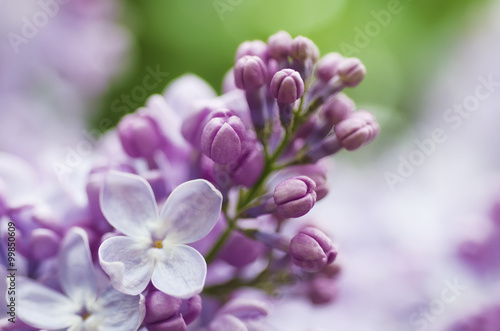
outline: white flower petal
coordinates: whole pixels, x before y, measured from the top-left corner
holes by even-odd
[[[17,280],[17,310],[19,318],[27,324],[37,328],[54,330],[67,328],[73,325],[77,325],[82,318],[76,314],[82,307],[60,293],[55,291],[25,277],[19,277]]]
[[[79,322],[74,324],[66,330],[69,331],[79,331],[84,330],[83,327],[83,319],[82,320],[81,318]]]
[[[66,235],[61,246],[58,261],[59,276],[62,289],[73,301],[84,307],[96,300],[96,282],[95,273],[89,246],[87,234],[82,228],[72,228]]]
[[[206,263],[202,255],[193,248],[185,245],[178,245],[165,249],[157,254],[157,258],[156,265],[153,272],[152,279],[152,283],[161,291],[172,296],[185,299],[201,292],[204,286],[207,269]]]
[[[118,230],[128,236],[135,238],[143,238],[150,237],[149,227],[158,222],[158,216],[157,207],[152,189],[145,179],[136,175],[115,171],[111,171],[107,176],[106,180],[101,193],[100,200],[101,208],[104,215],[110,224]]]
[[[92,318],[98,321],[99,331],[120,331],[124,330],[133,331],[139,328],[145,316],[145,310],[144,297],[140,295],[133,296],[124,294],[115,290],[115,289],[109,286],[101,295],[94,306],[91,310],[91,315],[89,320]],[[90,320],[88,324],[93,324]]]
[[[206,236],[212,229],[215,225],[219,217],[222,203],[222,195],[212,184],[205,180],[197,179],[181,184],[171,193],[166,202],[161,213],[161,228],[157,229],[158,231],[157,235],[166,237],[168,241],[178,243],[191,243],[199,240]]]
[[[151,248],[150,243],[138,241],[132,238],[121,236],[106,239],[101,245],[99,249],[99,258],[100,264],[103,269],[109,276],[112,284],[114,288],[121,292],[132,295],[140,294],[146,287],[150,281],[154,266],[154,260],[150,252]]]

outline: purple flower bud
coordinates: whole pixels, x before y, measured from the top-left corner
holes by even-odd
[[[59,233],[63,232],[58,226],[59,222],[52,213],[52,210],[45,205],[21,205],[21,206],[9,209],[7,216],[16,224],[16,236],[18,239],[16,242],[16,250],[21,254],[28,258],[36,260],[42,260],[56,255],[61,239]]]
[[[164,330],[173,331],[184,331],[188,330],[186,324],[181,315],[172,318],[165,321],[154,324],[151,324],[147,326],[147,330],[150,331],[166,331]]]
[[[355,106],[353,101],[343,93],[340,93],[335,96],[327,100],[323,105],[322,110],[322,114],[328,123],[332,123],[332,126],[336,124],[349,117]]]
[[[344,57],[338,53],[328,53],[319,60],[317,64],[317,77],[324,82],[328,82],[332,78],[337,75],[339,66],[344,61]]]
[[[299,72],[292,69],[283,69],[276,73],[271,81],[270,88],[271,94],[276,98],[278,103],[280,120],[283,127],[286,129],[290,129],[293,119],[293,105],[296,100],[302,97],[304,90],[304,83]]]
[[[321,230],[313,227],[306,227],[299,232],[296,236],[292,238],[290,245],[290,254],[292,258],[292,262],[296,265],[307,271],[317,271],[334,261],[337,255],[337,251],[333,245],[329,237],[324,234]]]
[[[308,290],[307,294],[311,302],[315,305],[324,305],[330,303],[335,300],[338,296],[339,292],[339,288],[336,280],[320,275],[313,278],[308,285]]]
[[[366,111],[358,111],[348,118],[337,124],[334,128],[335,133],[340,143],[345,149],[350,151],[355,150],[367,144],[375,139],[378,134],[380,129],[373,115]]]
[[[303,61],[307,59],[312,59],[315,63],[319,56],[319,51],[316,45],[308,38],[302,36],[298,36],[292,40],[290,55],[295,59],[299,61]]]
[[[315,182],[307,176],[296,176],[298,177],[293,177],[286,180],[277,185],[274,191],[274,200],[277,206],[277,211],[281,216],[289,218],[294,218],[302,216],[308,213],[314,205],[317,197],[314,190],[316,186]]]
[[[120,122],[117,127],[120,140],[125,151],[130,156],[136,158],[140,157],[151,158],[156,149],[160,148],[161,139],[159,129],[156,123],[151,118],[135,114],[128,114]]]
[[[346,58],[340,65],[338,69],[338,73],[342,82],[349,87],[354,87],[360,84],[366,75],[366,69],[359,59],[355,58]]]
[[[299,73],[292,69],[284,69],[277,72],[274,76],[271,82],[270,87],[271,92],[273,96],[277,99],[278,103],[285,104],[291,104],[300,98],[301,98],[304,92],[304,83]]]
[[[143,324],[148,330],[153,331],[171,330],[174,331],[183,331],[187,329],[187,325],[191,323],[199,314],[201,310],[201,298],[197,295],[187,300],[183,300],[172,297],[158,290],[154,290],[148,294],[145,301],[146,315]]]
[[[236,62],[234,70],[235,83],[238,88],[243,89],[248,91],[256,89],[262,86],[266,83],[267,72],[267,68],[262,59],[258,56],[254,56],[246,55],[241,58]]]
[[[235,116],[226,117],[213,117],[204,127],[201,140],[201,144],[202,152],[215,162],[221,164],[226,164],[235,161],[240,156],[246,140],[246,130],[243,123],[239,117]]]
[[[239,232],[234,232],[230,238],[221,251],[219,256],[226,262],[234,267],[241,268],[253,262],[263,255],[266,249],[266,247],[261,243],[248,238]]]
[[[182,303],[182,300],[168,295],[160,291],[156,290],[148,294],[145,301],[146,313],[144,320],[144,325],[154,324],[168,320],[176,316],[178,313]]]
[[[202,309],[202,300],[200,296],[199,295],[195,295],[187,300],[183,300],[183,302],[181,306],[179,311],[182,315],[184,320],[186,324],[187,325],[191,324],[200,314]]]
[[[270,57],[275,58],[273,59],[279,60],[283,59],[289,56],[290,54],[292,43],[292,38],[286,31],[280,31],[275,34],[270,36],[267,41],[269,53]]]
[[[241,44],[238,48],[236,52],[235,61],[236,62],[240,59],[245,56],[256,56],[260,58],[265,61],[267,60],[268,56],[268,46],[263,41],[259,40],[255,40],[253,41],[246,41]]]

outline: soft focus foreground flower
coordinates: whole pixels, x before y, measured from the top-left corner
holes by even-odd
[[[261,330],[265,330],[263,326],[259,322],[269,314],[269,309],[266,303],[259,300],[238,298],[231,301],[220,309],[207,330],[212,331],[218,331],[227,330],[238,331]],[[256,324],[260,324],[257,327]]]
[[[110,224],[125,235],[110,238],[103,242],[99,250],[99,259],[102,267],[110,277],[113,286],[118,290],[128,294],[139,294],[145,289],[150,280],[159,290],[174,297],[187,298],[200,292],[203,288],[206,275],[206,264],[202,255],[193,248],[185,245],[199,240],[206,236],[215,225],[221,211],[222,195],[206,180],[194,180],[178,186],[169,196],[160,214],[151,188],[144,179],[136,175],[114,172],[110,172],[104,185],[101,196],[101,207],[104,215]]]
[[[0,149],[24,157],[33,162],[38,162],[43,158],[45,162],[38,163],[39,168],[51,168],[51,162],[67,145],[74,146],[82,140],[81,131],[85,129],[85,123],[97,96],[101,95],[108,87],[111,80],[123,68],[129,48],[130,34],[115,21],[121,9],[117,1],[102,2],[81,0],[32,2],[13,2],[0,0],[0,32],[4,37],[0,42],[2,53],[0,64],[0,121]],[[29,128],[20,134],[20,127]]]
[[[123,294],[109,287],[99,294],[96,281],[96,277],[90,253],[87,235],[82,229],[72,228],[65,237],[60,249],[58,265],[60,285],[64,294],[58,292],[25,277],[18,279],[18,287],[19,317],[26,323],[37,328],[54,330],[66,328],[73,330],[137,330],[141,324],[144,317],[144,298],[138,295],[134,296]]]

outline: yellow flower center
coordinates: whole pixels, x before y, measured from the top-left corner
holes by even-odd
[[[158,240],[156,240],[153,244],[153,245],[155,248],[159,248],[159,249],[163,248],[163,244],[162,241]]]

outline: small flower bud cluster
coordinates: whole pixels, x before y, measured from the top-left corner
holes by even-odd
[[[343,149],[353,151],[373,141],[379,133],[379,127],[371,112],[355,109],[354,102],[341,91],[361,83],[367,71],[360,61],[333,53],[320,57],[319,49],[310,39],[280,31],[264,41],[246,41],[236,50],[235,63],[224,80],[224,94],[219,96],[202,80],[190,75],[172,82],[163,95],[152,95],[143,107],[123,117],[115,129],[103,138],[77,177],[87,180],[71,194],[65,191],[42,198],[46,203],[14,205],[9,201],[12,190],[0,176],[0,222],[12,222],[17,228],[16,254],[27,261],[27,276],[19,292],[24,304],[42,309],[44,318],[36,319],[19,308],[20,320],[38,329],[57,329],[184,330],[188,328],[210,330],[257,330],[269,311],[263,301],[240,297],[248,286],[260,290],[264,297],[299,279],[306,290],[301,294],[315,304],[332,303],[338,292],[336,257],[337,249],[330,238],[317,227],[309,226],[297,231],[301,221],[329,191],[326,163],[320,160]],[[51,319],[52,305],[42,304],[64,296],[54,307],[68,324]],[[107,277],[97,283],[94,267],[98,263]],[[100,308],[114,318],[102,318]],[[4,168],[20,169],[14,162]],[[51,281],[55,270],[60,282]],[[36,279],[52,284],[49,288]],[[54,288],[64,291],[56,294]]]

